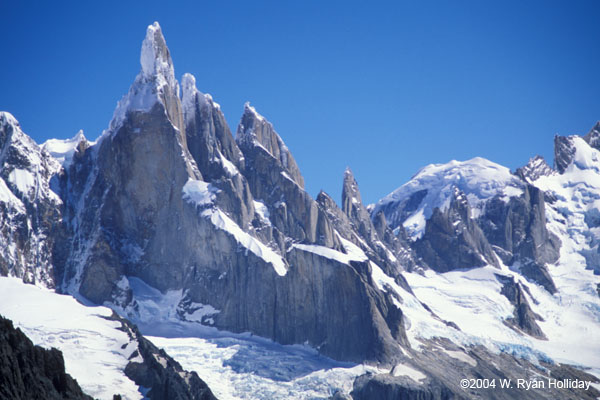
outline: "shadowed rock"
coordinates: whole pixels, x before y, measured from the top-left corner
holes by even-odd
[[[93,400],[90,396],[83,393],[76,380],[65,372],[64,360],[61,352],[54,348],[47,350],[33,344],[19,329],[15,329],[11,321],[0,316],[0,399],[15,400],[44,399],[51,400],[65,399],[72,400]]]

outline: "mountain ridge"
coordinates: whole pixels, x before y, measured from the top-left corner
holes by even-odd
[[[42,264],[21,269],[17,256],[1,260],[0,271],[95,303],[109,305],[123,316],[142,324],[189,322],[238,333],[247,331],[283,344],[307,344],[333,359],[377,365],[392,370],[412,357],[419,361],[418,348],[438,345],[444,351],[468,353],[469,346],[487,345],[486,356],[490,361],[509,352],[540,361],[556,340],[573,349],[557,316],[563,298],[585,293],[569,310],[578,316],[575,327],[585,323],[595,326],[587,309],[597,304],[595,271],[599,271],[597,199],[600,187],[584,186],[600,175],[595,127],[586,137],[556,137],[556,172],[538,157],[516,172],[482,158],[425,166],[406,184],[371,207],[363,206],[358,184],[349,168],[343,174],[341,207],[323,191],[314,199],[304,190],[304,180],[296,161],[273,125],[246,102],[234,139],[217,102],[197,89],[193,75],[183,74],[181,89],[159,24],[148,26],[140,57],[141,70],[117,108],[107,130],[93,143],[81,135],[62,142],[54,139],[39,147],[21,131],[16,120],[6,112],[0,115],[2,231],[1,242],[21,259],[46,259]],[[600,368],[595,359],[569,353],[568,362]],[[465,317],[469,310],[481,312],[489,333]],[[443,372],[417,362],[413,367],[438,380]],[[453,394],[464,395],[456,384],[445,381]],[[503,361],[507,369],[519,360],[514,357]],[[571,272],[577,279],[565,280],[563,271]],[[24,145],[15,145],[11,138],[16,134]],[[401,379],[389,378],[398,386],[407,385]],[[41,244],[32,250],[26,245],[31,241]],[[481,281],[480,287],[470,287],[469,281]],[[442,337],[450,343],[435,344]],[[476,373],[454,366],[466,374]],[[463,286],[467,294],[454,290]]]

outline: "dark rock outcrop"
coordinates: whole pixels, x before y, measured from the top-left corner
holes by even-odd
[[[515,281],[514,277],[508,277],[496,274],[497,279],[503,285],[501,292],[511,303],[515,307],[513,319],[506,320],[509,326],[515,326],[521,330],[534,337],[540,339],[547,339],[545,335],[535,320],[542,321],[544,320],[537,314],[533,312],[525,295],[525,291],[522,285]]]
[[[455,394],[437,380],[429,380],[427,384],[415,383],[411,379],[404,377],[396,377],[386,374],[380,374],[372,376],[364,375],[357,378],[354,383],[354,387],[351,395],[354,400],[369,400],[373,399],[384,400],[442,400],[461,399],[462,397]]]
[[[139,354],[144,362],[130,361],[123,372],[138,385],[147,390],[145,396],[151,400],[217,400],[207,385],[194,371],[190,372],[185,370],[163,350],[156,347],[141,334],[136,326],[115,314],[109,318],[121,322],[121,329],[127,333],[131,340],[137,341],[138,349],[131,356],[134,360]]]
[[[562,174],[566,169],[572,162],[575,154],[575,148],[572,142],[572,137],[568,137],[556,135],[554,138],[554,166],[557,171]]]
[[[433,269],[439,272],[445,272],[457,269],[480,267],[488,264],[498,266],[494,253],[477,222],[471,216],[471,210],[465,194],[455,188],[449,206],[443,211],[438,208],[434,209],[432,216],[427,221],[424,235],[414,243],[418,255]]]
[[[600,392],[592,387],[588,390],[577,388],[565,388],[549,387],[549,379],[565,379],[598,382],[596,377],[568,365],[552,364],[542,361],[537,364],[504,353],[496,354],[480,346],[464,348],[458,347],[445,339],[435,339],[424,342],[421,351],[411,351],[410,357],[403,361],[398,374],[392,369],[390,374],[364,375],[357,378],[351,395],[355,399],[404,399],[411,400],[432,399],[436,400],[447,399],[491,399],[504,400],[523,399],[530,400],[549,399],[591,400],[596,398]],[[543,382],[544,387],[527,387],[518,385],[518,380]],[[411,377],[403,375],[402,371],[408,367],[423,377],[417,381],[417,376]],[[461,379],[473,380],[473,388],[461,388]],[[478,381],[483,385],[484,380],[495,385],[479,388],[474,384]],[[503,388],[501,381],[506,382]]]
[[[20,400],[39,399],[56,400],[60,399],[77,400],[93,400],[90,396],[83,393],[76,380],[65,372],[64,360],[61,352],[54,348],[47,350],[33,344],[20,329],[15,329],[11,321],[0,316],[0,399]]]
[[[310,196],[304,189],[304,182],[296,163],[285,145],[270,123],[247,103],[236,134],[236,140],[245,157],[245,168],[243,173],[247,180],[254,198],[263,202],[268,208],[273,226],[283,235],[297,241],[308,243],[313,243],[340,250],[341,245],[327,217]],[[279,245],[285,249],[284,244]]]
[[[600,122],[599,120],[596,124],[583,138],[590,146],[597,150],[600,150]]]
[[[560,247],[560,241],[556,236],[549,232],[546,226],[546,206],[543,192],[531,185],[526,184],[523,195],[516,197],[511,197],[507,202],[497,197],[492,199],[487,203],[484,214],[479,219],[479,223],[483,230],[488,241],[492,244],[504,263],[510,266],[518,264],[518,268],[525,277],[543,286],[551,293],[556,293],[556,287],[547,269],[547,264],[552,263],[558,260]]]
[[[548,165],[543,157],[539,155],[537,155],[530,159],[528,163],[524,166],[517,169],[515,173],[519,177],[526,182],[531,183],[543,176],[550,176],[556,172]]]

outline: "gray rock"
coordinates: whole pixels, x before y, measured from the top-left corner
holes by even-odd
[[[452,199],[447,209],[443,211],[438,208],[434,210],[432,215],[427,221],[424,235],[413,244],[417,253],[427,264],[431,268],[439,272],[445,272],[457,269],[479,267],[489,264],[497,267],[499,266],[494,253],[477,222],[471,216],[471,210],[465,195],[455,187]]]
[[[513,318],[507,321],[510,326],[514,326],[534,337],[540,339],[547,340],[545,335],[535,320],[542,321],[544,320],[537,314],[533,312],[525,295],[525,291],[520,283],[516,282],[514,277],[508,277],[496,274],[497,279],[502,285],[501,293],[511,302],[515,308]]]
[[[127,333],[130,339],[137,342],[137,350],[131,355],[130,359],[134,359],[140,355],[143,361],[130,361],[126,366],[124,371],[126,375],[138,385],[148,390],[145,396],[151,400],[217,400],[206,383],[194,371],[190,372],[183,369],[180,364],[168,355],[163,349],[159,349],[143,336],[135,325],[113,313],[109,319],[121,322],[121,330]]]
[[[440,400],[461,399],[462,397],[454,393],[437,380],[428,380],[427,384],[414,383],[411,379],[404,377],[396,377],[386,374],[379,374],[377,375],[362,375],[355,380],[353,390],[351,393],[353,400],[368,400],[372,399],[385,400]]]
[[[243,173],[248,182],[253,197],[267,205],[274,227],[284,235],[294,240],[309,243],[313,243],[340,250],[341,246],[339,239],[335,236],[330,222],[317,204],[303,188],[304,183],[297,166],[291,154],[268,121],[247,104],[236,134],[236,140],[245,157],[245,168]]]
[[[572,137],[568,137],[556,135],[554,138],[554,166],[557,171],[562,174],[566,169],[572,162],[575,154],[575,150],[574,146],[572,142]]]
[[[526,184],[523,195],[516,197],[511,197],[507,203],[502,198],[492,198],[486,205],[484,214],[479,218],[479,224],[482,228],[488,241],[495,246],[497,254],[502,258],[504,263],[510,266],[517,265],[523,275],[529,279],[543,286],[551,293],[556,293],[556,287],[545,265],[558,261],[560,246],[560,240],[546,229],[545,198],[543,192],[533,186]]]
[[[269,154],[278,161],[290,178],[304,190],[304,180],[297,165],[295,160],[281,138],[274,129],[272,124],[261,115],[247,102],[244,106],[244,112],[237,130],[236,137],[239,144],[243,143],[245,148],[256,146],[260,146]]]
[[[599,120],[596,124],[583,138],[589,145],[597,150],[600,150],[600,122]]]
[[[390,362],[398,355],[398,345],[407,346],[403,314],[394,304],[390,295],[376,288],[368,262],[342,264],[316,253],[293,247],[299,242],[316,244],[343,252],[343,247],[326,212],[302,189],[299,173],[291,155],[267,122],[247,106],[238,141],[244,160],[238,154],[225,126],[217,128],[223,116],[213,103],[200,107],[200,94],[186,95],[185,127],[178,127],[167,108],[180,109],[178,98],[167,95],[172,91],[152,86],[160,80],[147,75],[144,68],[127,95],[150,88],[160,95],[151,110],[128,110],[118,115],[100,141],[74,161],[63,184],[67,206],[65,225],[71,227],[63,291],[75,291],[94,302],[111,304],[134,315],[137,304],[127,278],[134,277],[163,292],[175,289],[186,293],[179,305],[184,309],[195,303],[209,304],[219,311],[210,322],[216,327],[235,332],[250,332],[285,344],[308,343],[324,354],[337,359],[357,361]],[[182,191],[189,179],[204,180],[211,199],[197,203],[184,198]],[[286,270],[284,276],[258,253],[249,249],[261,242],[281,258]],[[257,198],[269,211],[258,217],[253,205]],[[261,130],[260,140],[246,140],[251,136],[245,128]],[[220,156],[238,168],[240,173],[230,173]],[[219,163],[205,159],[219,154]],[[193,155],[187,146],[198,145]]]
[[[18,277],[29,283],[37,283],[50,287],[56,286],[56,272],[53,250],[57,239],[62,235],[61,218],[61,200],[51,189],[52,177],[60,172],[61,165],[21,130],[19,123],[9,113],[0,112],[0,193],[0,249],[0,275],[9,275]]]
[[[542,156],[536,155],[535,157],[531,158],[525,166],[521,167],[516,170],[516,175],[526,182],[531,183],[543,176],[548,176],[552,175],[556,173],[546,162]]]
[[[426,376],[418,382],[407,376],[394,376],[390,374],[364,375],[356,378],[352,395],[354,399],[498,399],[506,400],[519,399],[593,399],[600,394],[596,389],[585,390],[579,389],[561,389],[548,387],[548,379],[576,379],[594,382],[599,381],[596,377],[567,365],[548,363],[542,360],[535,364],[523,359],[516,358],[506,353],[495,354],[480,346],[461,348],[445,339],[432,339],[424,342],[421,351],[412,351],[401,363]],[[484,380],[495,383],[495,387],[479,388],[462,388],[460,384],[462,379]],[[518,386],[517,379],[544,381],[545,388],[533,387],[528,388]],[[501,380],[511,381],[509,387],[501,387]]]

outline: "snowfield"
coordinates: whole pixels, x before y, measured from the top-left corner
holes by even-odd
[[[131,342],[127,334],[119,329],[121,323],[104,318],[112,315],[112,310],[106,307],[90,307],[82,305],[70,296],[58,294],[52,291],[23,283],[20,279],[3,277],[0,280],[0,291],[2,298],[0,305],[0,314],[14,322],[15,327],[19,328],[37,345],[47,348],[55,347],[63,352],[66,372],[76,379],[85,393],[102,400],[112,400],[114,394],[119,393],[126,399],[142,399],[143,395],[138,391],[139,387],[125,375],[123,371],[131,354],[137,347],[137,341]]]
[[[368,372],[382,372],[374,367],[340,362],[319,355],[316,350],[304,345],[283,346],[267,339],[248,334],[236,334],[222,331],[193,322],[201,318],[195,313],[189,316],[189,322],[178,320],[175,310],[181,294],[178,290],[164,296],[138,280],[132,279],[131,285],[134,289],[141,312],[136,322],[144,334],[157,335],[148,337],[158,348],[163,348],[186,369],[196,371],[219,399],[326,399],[337,390],[350,391],[355,377]],[[130,342],[126,333],[119,330],[120,323],[104,319],[113,313],[108,307],[83,305],[72,297],[24,283],[20,279],[1,277],[0,290],[4,298],[0,305],[0,314],[10,319],[37,345],[47,348],[56,347],[64,353],[66,371],[76,379],[84,391],[95,398],[111,400],[117,392],[129,400],[144,398],[137,385],[122,373],[130,356],[137,347],[137,342]],[[208,306],[199,313],[213,314],[219,311]]]

